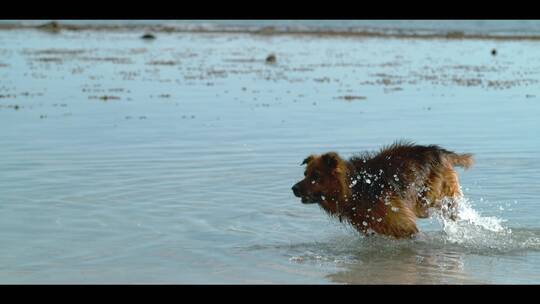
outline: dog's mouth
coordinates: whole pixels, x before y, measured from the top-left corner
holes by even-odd
[[[320,203],[322,202],[322,198],[321,195],[318,195],[314,196],[302,196],[301,198],[301,202],[304,204],[313,204]]]
[[[304,204],[313,204],[318,203],[317,201],[311,198],[303,197],[302,196],[301,201]]]

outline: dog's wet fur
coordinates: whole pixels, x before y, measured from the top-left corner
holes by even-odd
[[[462,194],[455,166],[467,168],[473,164],[472,154],[458,154],[444,149],[436,145],[422,146],[409,142],[399,141],[382,149],[377,153],[366,152],[346,160],[342,159],[337,153],[331,152],[320,155],[311,155],[304,160],[302,165],[306,164],[305,178],[293,186],[292,190],[305,204],[318,203],[327,213],[351,224],[359,231],[366,235],[376,233],[397,238],[411,237],[419,231],[416,225],[416,218],[427,218],[432,208],[442,210],[443,215],[454,221],[457,217],[457,203]]]

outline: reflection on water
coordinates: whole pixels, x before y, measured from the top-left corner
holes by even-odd
[[[517,230],[506,236],[484,230],[483,236],[478,235],[478,239],[470,239],[465,243],[451,242],[453,236],[437,231],[422,233],[412,240],[393,240],[383,237],[360,237],[352,235],[348,237],[337,237],[324,243],[319,242],[261,248],[254,247],[250,250],[278,250],[289,256],[292,263],[317,265],[334,264],[339,266],[337,270],[324,277],[336,283],[359,284],[478,284],[500,282],[513,282],[508,278],[495,278],[485,274],[474,273],[476,268],[490,266],[494,263],[516,263],[528,252],[540,252],[540,231]],[[524,277],[531,276],[538,278],[530,269],[528,273],[522,273]],[[492,242],[488,244],[481,238],[491,238]],[[475,260],[481,260],[478,264],[474,266]]]
[[[464,253],[456,252],[448,252],[436,250],[408,248],[405,248],[394,251],[384,251],[377,254],[366,256],[364,253],[357,256],[358,260],[357,263],[344,264],[343,266],[346,270],[335,273],[327,276],[330,280],[340,283],[361,284],[442,284],[481,283],[483,282],[470,279],[464,272]]]

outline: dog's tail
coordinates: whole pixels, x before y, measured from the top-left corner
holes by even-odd
[[[453,152],[445,151],[446,153],[445,155],[447,160],[454,166],[458,166],[467,169],[472,166],[474,162],[472,154],[468,153],[464,154],[458,154]]]

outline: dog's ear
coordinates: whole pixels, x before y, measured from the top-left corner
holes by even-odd
[[[339,157],[337,153],[333,152],[330,152],[323,155],[322,156],[322,160],[325,165],[330,169],[334,169],[337,168]]]
[[[309,156],[305,159],[303,161],[301,164],[302,165],[309,164],[307,163],[311,162],[311,159],[312,161],[314,157],[311,155]]]

